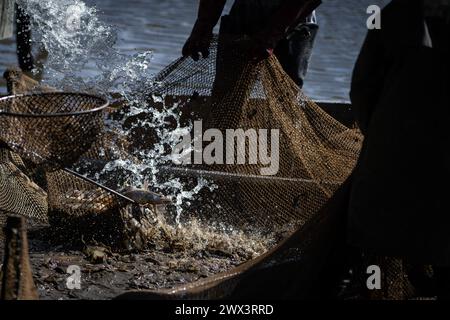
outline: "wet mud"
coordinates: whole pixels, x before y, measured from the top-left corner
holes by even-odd
[[[146,249],[132,252],[115,250],[99,243],[65,243],[60,240],[56,243],[50,239],[53,232],[49,226],[33,227],[28,234],[30,245],[30,257],[34,279],[39,292],[40,299],[58,300],[83,299],[111,299],[129,290],[138,290],[170,288],[202,279],[226,271],[267,251],[274,243],[274,238],[257,234],[245,234],[240,231],[227,230],[203,225],[197,221],[192,221],[182,226],[160,225],[161,232],[153,234]],[[80,269],[79,285],[80,289],[76,289],[76,273],[68,273],[70,265]]]

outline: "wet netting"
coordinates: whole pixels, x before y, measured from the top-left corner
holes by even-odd
[[[206,179],[216,186],[213,190],[206,188],[202,190],[187,204],[181,217],[188,219],[193,216],[202,220],[245,230],[262,232],[268,234],[302,225],[321,208],[348,176],[356,162],[362,139],[357,130],[347,128],[334,119],[304,95],[284,72],[275,57],[256,63],[252,62],[243,55],[248,44],[246,39],[223,39],[219,42],[214,40],[209,58],[195,61],[189,58],[181,58],[170,65],[155,77],[155,87],[145,88],[151,109],[159,110],[177,105],[181,116],[181,126],[202,119],[203,132],[210,128],[217,129],[225,133],[227,129],[243,129],[236,132],[236,140],[248,138],[246,130],[268,130],[268,140],[262,143],[269,146],[266,156],[271,154],[270,146],[275,144],[279,151],[278,171],[273,175],[262,175],[260,170],[268,167],[267,163],[261,163],[258,150],[249,148],[249,139],[245,143],[245,164],[207,164],[177,166],[170,164],[161,167],[158,179],[162,181],[181,179],[184,184],[194,187],[198,184],[198,179]],[[150,111],[126,118],[127,136],[120,136],[120,130],[103,135],[74,167],[102,168],[121,148],[122,157],[130,156],[161,142],[151,129],[147,130],[139,125],[153,115]],[[50,205],[61,211],[61,205],[73,215],[80,216],[86,205],[75,205],[75,201],[92,203],[103,196],[83,192],[84,187],[78,187],[79,178],[58,171],[47,174]],[[112,187],[114,180],[121,179],[117,173],[102,181]],[[279,141],[271,141],[270,131],[278,130]],[[256,163],[249,165],[250,159],[256,159]],[[116,150],[110,152],[112,143]],[[98,206],[103,207],[101,199]],[[109,115],[114,118],[114,111]],[[65,198],[71,201],[60,201]]]
[[[154,101],[165,105],[179,103],[183,118],[202,120],[203,130],[220,129],[225,146],[222,162],[231,156],[235,161],[229,164],[204,164],[166,168],[164,174],[204,177],[213,181],[218,187],[212,193],[206,190],[191,205],[191,210],[203,217],[207,217],[243,228],[259,228],[268,232],[277,230],[288,225],[300,226],[310,219],[326,202],[350,174],[357,160],[362,140],[358,131],[346,127],[330,116],[311,100],[307,98],[293,81],[286,74],[275,57],[258,62],[254,62],[244,55],[248,50],[248,39],[222,36],[219,43],[212,46],[209,58],[196,62],[189,58],[182,58],[166,68],[156,78],[160,86],[152,93]],[[278,163],[274,164],[277,159],[271,159],[277,171],[270,172],[268,163],[261,156],[267,144],[267,156],[279,152]],[[234,144],[226,143],[228,129],[234,129]],[[245,156],[244,164],[237,164],[240,147],[245,147],[240,154]],[[202,145],[204,151],[211,142],[206,142]],[[271,146],[279,150],[270,150]],[[270,136],[274,133],[280,137]]]
[[[20,157],[6,149],[0,149],[0,208],[1,212],[5,212],[11,214],[19,214],[28,217],[34,218],[44,222],[47,222],[47,214],[48,208],[46,192],[27,176],[28,171]]]
[[[247,56],[249,39],[223,35],[213,39],[208,58],[195,61],[189,58],[179,58],[155,76],[155,84],[141,93],[147,98],[150,110],[162,110],[176,106],[180,117],[180,123],[167,118],[167,126],[185,126],[201,120],[201,133],[214,129],[222,134],[223,143],[217,143],[218,148],[225,146],[221,159],[219,150],[213,153],[218,161],[195,163],[195,153],[190,155],[191,164],[176,165],[170,162],[160,166],[157,178],[160,182],[175,180],[193,188],[204,178],[215,187],[202,189],[184,204],[180,225],[193,218],[211,227],[252,234],[252,239],[263,237],[270,238],[275,248],[260,260],[255,259],[216,280],[207,280],[183,287],[181,299],[188,297],[215,298],[229,296],[244,296],[246,291],[264,286],[257,294],[289,293],[289,287],[303,292],[292,292],[296,298],[307,294],[318,281],[317,272],[328,262],[324,257],[344,228],[345,212],[330,214],[322,210],[350,175],[356,163],[363,139],[358,129],[346,127],[332,117],[306,96],[286,74],[274,56],[256,62]],[[140,202],[139,194],[127,194],[131,199],[124,198],[105,187],[64,170],[47,170],[39,179],[41,188],[32,202],[40,208],[39,200],[47,197],[49,221],[61,235],[80,231],[87,240],[86,233],[93,232],[95,240],[110,244],[120,243],[128,249],[141,249],[151,242],[154,248],[168,248],[163,245],[156,246],[156,236],[160,234],[160,242],[170,242],[179,247],[183,232],[178,225],[168,227],[165,221],[173,221],[178,212],[174,205],[157,206],[158,201]],[[81,131],[86,141],[67,141],[64,146],[84,149],[89,143],[90,149],[84,152],[72,167],[92,176],[102,171],[102,183],[113,189],[127,176],[116,172],[107,178],[102,170],[110,160],[127,157],[139,162],[138,154],[161,142],[153,129],[141,125],[152,118],[152,112],[146,111],[125,117],[121,130],[111,130],[98,135],[96,120],[86,122],[87,127],[77,125],[74,134]],[[10,145],[24,145],[25,134],[31,127],[14,128],[11,119],[3,119],[11,132],[4,130],[2,139]],[[60,158],[65,153],[57,143],[54,149],[32,140],[27,140],[44,159]],[[11,158],[5,158],[0,187],[8,182],[6,170],[12,173],[14,163]],[[108,117],[117,121],[123,118],[125,108],[108,109]],[[13,150],[39,164],[42,160],[21,152],[20,147]],[[47,112],[47,97],[42,105],[34,104],[42,112]],[[205,151],[215,139],[210,137],[201,145]],[[225,143],[229,129],[233,129],[232,144]],[[37,210],[24,215],[40,217],[44,210]],[[156,295],[176,295],[177,289],[169,292],[157,291]],[[220,242],[231,248],[232,237]],[[48,136],[48,145],[52,147],[56,143]],[[237,163],[238,156],[244,156],[243,164]],[[393,268],[394,272],[403,275],[401,268]],[[163,224],[158,218],[159,214],[166,216]],[[161,152],[170,153],[170,148],[162,148]]]
[[[48,223],[48,195],[45,190],[46,184],[43,178],[43,170],[54,171],[72,163],[88,150],[101,134],[103,127],[103,111],[107,105],[107,100],[90,95],[77,93],[45,92],[41,89],[34,93],[28,93],[29,89],[37,85],[33,80],[27,83],[20,76],[20,72],[14,70],[5,74],[8,81],[8,89],[12,95],[0,99],[0,225],[2,229],[7,215],[21,215],[29,218],[32,223]],[[0,240],[2,237],[2,230],[0,230]]]

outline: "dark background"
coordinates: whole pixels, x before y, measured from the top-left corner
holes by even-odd
[[[190,31],[196,16],[198,0],[85,0],[86,4],[96,6],[100,12],[100,19],[115,26],[119,32],[119,41],[117,45],[121,52],[132,55],[138,51],[154,50],[154,57],[150,72],[156,72],[180,55],[181,48]],[[348,100],[348,93],[352,68],[367,30],[366,25],[366,20],[369,16],[366,12],[368,6],[374,4],[382,6],[389,2],[388,0],[323,0],[323,4],[317,12],[320,28],[308,76],[305,86],[306,93],[314,99],[331,100]],[[14,39],[0,41],[0,74],[8,66],[16,64]],[[5,92],[4,82],[0,82],[0,92]],[[228,0],[227,9],[231,6],[233,0]]]

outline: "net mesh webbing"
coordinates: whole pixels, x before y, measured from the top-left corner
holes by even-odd
[[[189,58],[181,58],[167,67],[154,78],[158,85],[151,89],[144,88],[151,107],[159,110],[178,104],[182,125],[195,119],[203,119],[203,129],[216,128],[224,132],[228,129],[257,130],[262,129],[279,130],[279,170],[275,176],[262,176],[260,170],[268,164],[223,165],[219,164],[163,167],[159,178],[163,181],[181,177],[185,184],[195,186],[199,177],[204,177],[218,186],[215,190],[204,189],[197,194],[186,209],[185,217],[194,216],[222,224],[260,231],[268,234],[289,226],[300,226],[318,211],[350,173],[357,159],[362,138],[357,130],[345,127],[326,113],[316,104],[305,96],[284,72],[275,57],[256,64],[245,58],[246,39],[221,39],[218,44],[216,39],[212,45],[209,58],[195,61]],[[124,124],[129,132],[126,137],[110,132],[97,142],[75,167],[85,167],[83,160],[90,165],[93,161],[111,161],[109,150],[111,140],[122,150],[122,156],[130,156],[159,142],[151,130],[138,125],[153,115],[146,110],[141,113],[127,118]],[[60,199],[68,196],[68,190],[78,190],[78,178],[58,172],[48,174],[50,207],[61,207]],[[63,204],[71,214],[80,215],[80,205],[69,211],[70,206]],[[247,160],[253,155],[247,147],[245,154]],[[230,40],[234,45],[227,51]],[[112,186],[117,177],[111,176]],[[103,196],[99,196],[99,203],[103,203]],[[68,180],[73,186],[68,188]]]
[[[8,146],[23,158],[40,167],[44,167],[49,170],[58,169],[71,164],[90,148],[93,142],[97,139],[103,127],[103,120],[102,111],[106,106],[106,100],[94,96],[78,93],[44,92],[36,94],[18,94],[0,99],[0,139],[6,142]]]

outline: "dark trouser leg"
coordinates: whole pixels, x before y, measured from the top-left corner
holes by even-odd
[[[301,89],[304,83],[309,64],[316,35],[319,28],[317,24],[308,23],[310,24],[303,24],[297,27],[295,31],[286,38],[280,41],[274,52],[286,72]]]
[[[17,49],[18,59],[21,70],[26,72],[30,71],[34,68],[34,64],[32,55],[31,42],[31,34],[30,19],[28,15],[23,11],[23,9],[16,5],[17,28],[16,27]]]
[[[450,300],[450,267],[433,267],[434,272],[434,276],[436,281],[437,296],[438,300]]]

